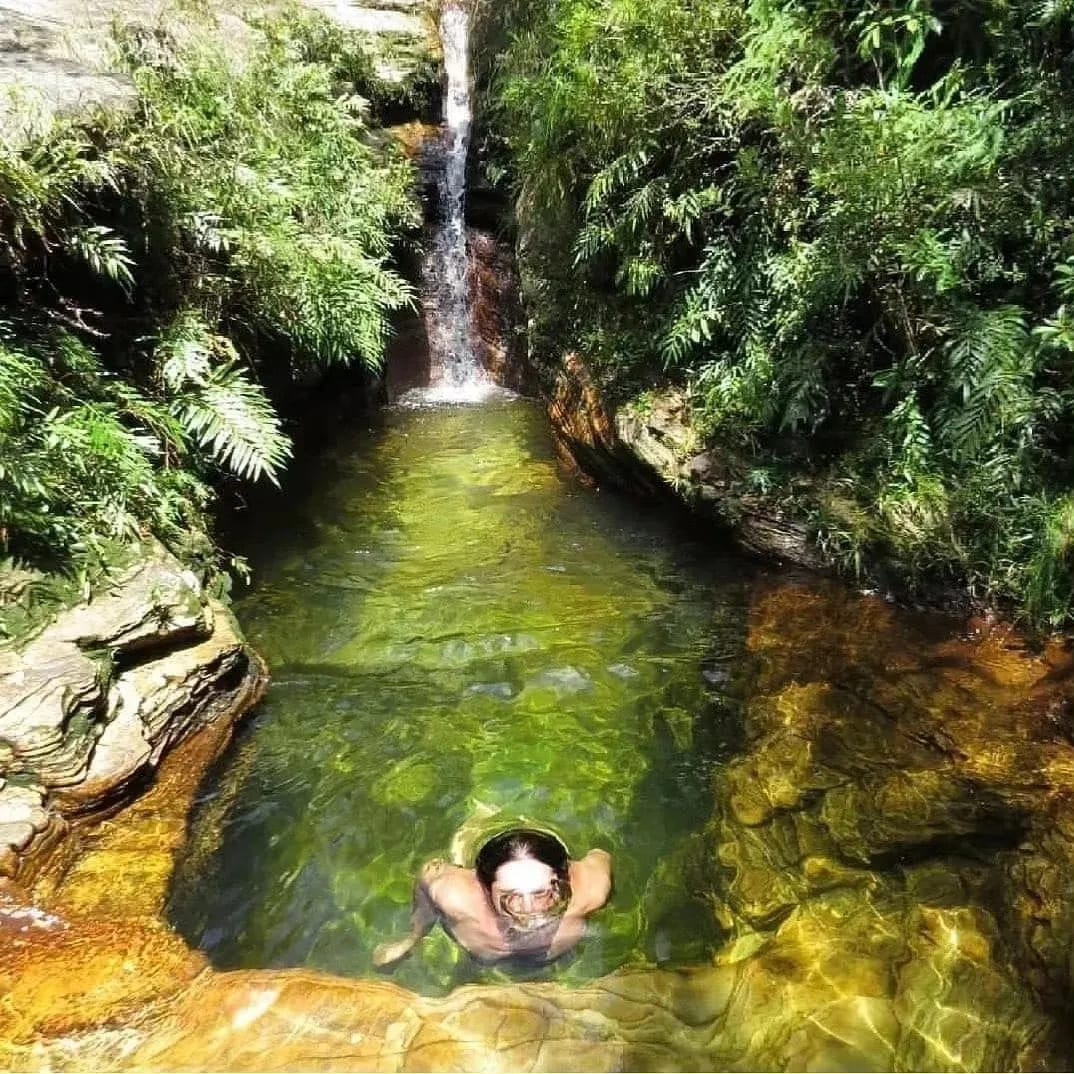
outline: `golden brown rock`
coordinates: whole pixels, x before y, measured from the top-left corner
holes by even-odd
[[[63,842],[71,819],[83,813],[102,813],[119,805],[134,784],[155,768],[165,753],[201,726],[232,723],[264,690],[265,674],[259,659],[247,648],[229,611],[202,591],[199,581],[160,546],[154,544],[102,593],[62,613],[29,641],[0,653],[0,739],[5,749],[0,761],[0,874],[29,881]]]

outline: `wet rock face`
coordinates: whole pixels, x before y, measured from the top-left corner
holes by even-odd
[[[576,354],[565,355],[549,395],[549,414],[563,451],[582,471],[638,494],[673,496],[728,531],[743,549],[778,562],[814,569],[827,568],[827,563],[810,541],[807,529],[758,497],[736,491],[739,482],[732,477],[738,462],[731,458],[700,451],[690,423],[685,399],[679,390],[669,390],[615,411],[609,406],[583,359]]]
[[[522,394],[534,394],[536,389],[535,378],[526,361],[523,318],[519,297],[519,287],[513,252],[509,243],[498,239],[490,232],[469,228],[468,233],[470,296],[477,361],[491,376],[496,383]]]
[[[557,452],[562,462],[584,480],[602,480],[644,495],[650,495],[659,491],[659,481],[649,469],[639,467],[619,440],[613,414],[605,402],[601,391],[584,362],[577,354],[572,353],[565,356],[560,374],[556,379],[548,401],[549,418],[556,437]]]
[[[224,716],[233,717],[262,687],[264,675],[260,664],[243,643],[228,610],[205,597],[196,578],[159,547],[118,579],[110,591],[68,611],[25,644],[0,652],[0,876],[26,878],[62,837],[72,817],[108,808],[124,797],[135,782],[153,769],[167,750],[195,730]]]

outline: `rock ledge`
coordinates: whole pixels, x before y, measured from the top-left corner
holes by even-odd
[[[26,643],[0,650],[0,877],[28,881],[67,831],[74,817],[103,812],[120,803],[155,768],[166,751],[204,725],[236,716],[253,702],[265,685],[265,672],[258,657],[246,646],[228,609],[205,595],[196,577],[159,547],[117,579],[109,591],[67,611]]]

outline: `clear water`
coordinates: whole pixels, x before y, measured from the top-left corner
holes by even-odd
[[[670,527],[643,505],[581,488],[558,470],[544,414],[530,403],[389,411],[375,430],[355,431],[290,480],[279,500],[251,520],[246,542],[257,582],[236,608],[249,639],[271,662],[270,695],[208,779],[170,898],[170,919],[220,967],[308,966],[344,975],[371,976],[375,945],[406,930],[413,877],[424,860],[453,852],[466,859],[476,837],[523,818],[557,830],[576,856],[598,845],[615,856],[615,894],[576,953],[549,968],[482,968],[437,929],[392,978],[404,986],[435,995],[464,982],[535,976],[575,984],[629,963],[681,964],[703,961],[719,941],[713,913],[695,894],[700,833],[712,814],[711,773],[737,747],[741,723],[739,697],[749,570],[743,563]]]

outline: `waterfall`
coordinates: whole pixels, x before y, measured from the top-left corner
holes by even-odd
[[[499,391],[477,362],[471,311],[465,214],[467,164],[472,118],[469,60],[469,15],[464,5],[448,1],[441,12],[441,33],[447,81],[439,174],[440,216],[424,269],[423,301],[431,356],[431,387],[421,393],[425,401],[475,402]]]

